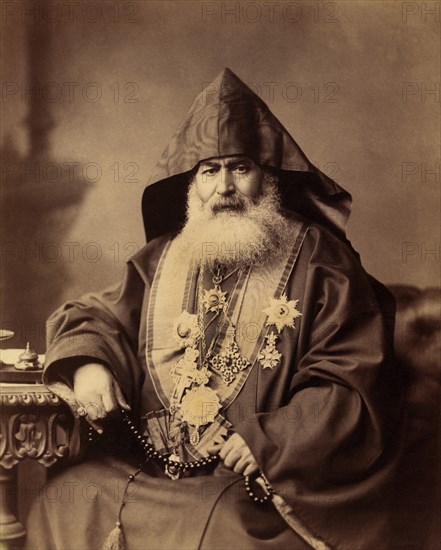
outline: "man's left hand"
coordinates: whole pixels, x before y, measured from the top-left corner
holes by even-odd
[[[251,475],[257,472],[259,468],[248,446],[242,437],[237,433],[233,433],[225,443],[215,443],[207,450],[211,454],[215,454],[219,452],[219,456],[223,461],[225,466],[238,474],[247,475]]]

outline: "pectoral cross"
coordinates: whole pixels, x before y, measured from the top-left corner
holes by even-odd
[[[175,383],[171,401],[171,403],[177,404],[181,403],[182,398],[185,391],[188,388],[199,379],[200,372],[197,368],[196,363],[191,363],[190,361],[182,360],[178,360],[171,370],[171,374]]]

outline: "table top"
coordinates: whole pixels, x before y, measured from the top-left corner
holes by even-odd
[[[0,383],[16,383],[20,384],[25,383],[42,383],[42,377],[43,369],[33,370],[22,370],[16,369],[14,365],[18,360],[21,353],[23,353],[23,349],[0,349]],[[42,365],[44,362],[44,355],[39,355],[39,361]]]

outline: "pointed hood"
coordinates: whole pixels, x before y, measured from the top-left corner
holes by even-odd
[[[198,95],[183,122],[176,131],[149,181],[143,197],[143,215],[146,234],[149,240],[169,231],[178,230],[184,224],[188,183],[188,174],[202,160],[214,157],[244,154],[263,167],[274,169],[278,172],[280,189],[284,208],[292,210],[328,227],[343,238],[351,206],[351,195],[311,164],[298,145],[261,99],[230,70],[226,69]]]

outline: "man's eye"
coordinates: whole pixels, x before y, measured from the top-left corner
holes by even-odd
[[[240,166],[236,166],[234,170],[239,174],[244,174],[248,172],[249,168],[247,165],[238,165]]]
[[[207,169],[203,169],[202,174],[212,176],[210,175],[215,175],[216,171],[216,169],[214,168],[205,168]]]

